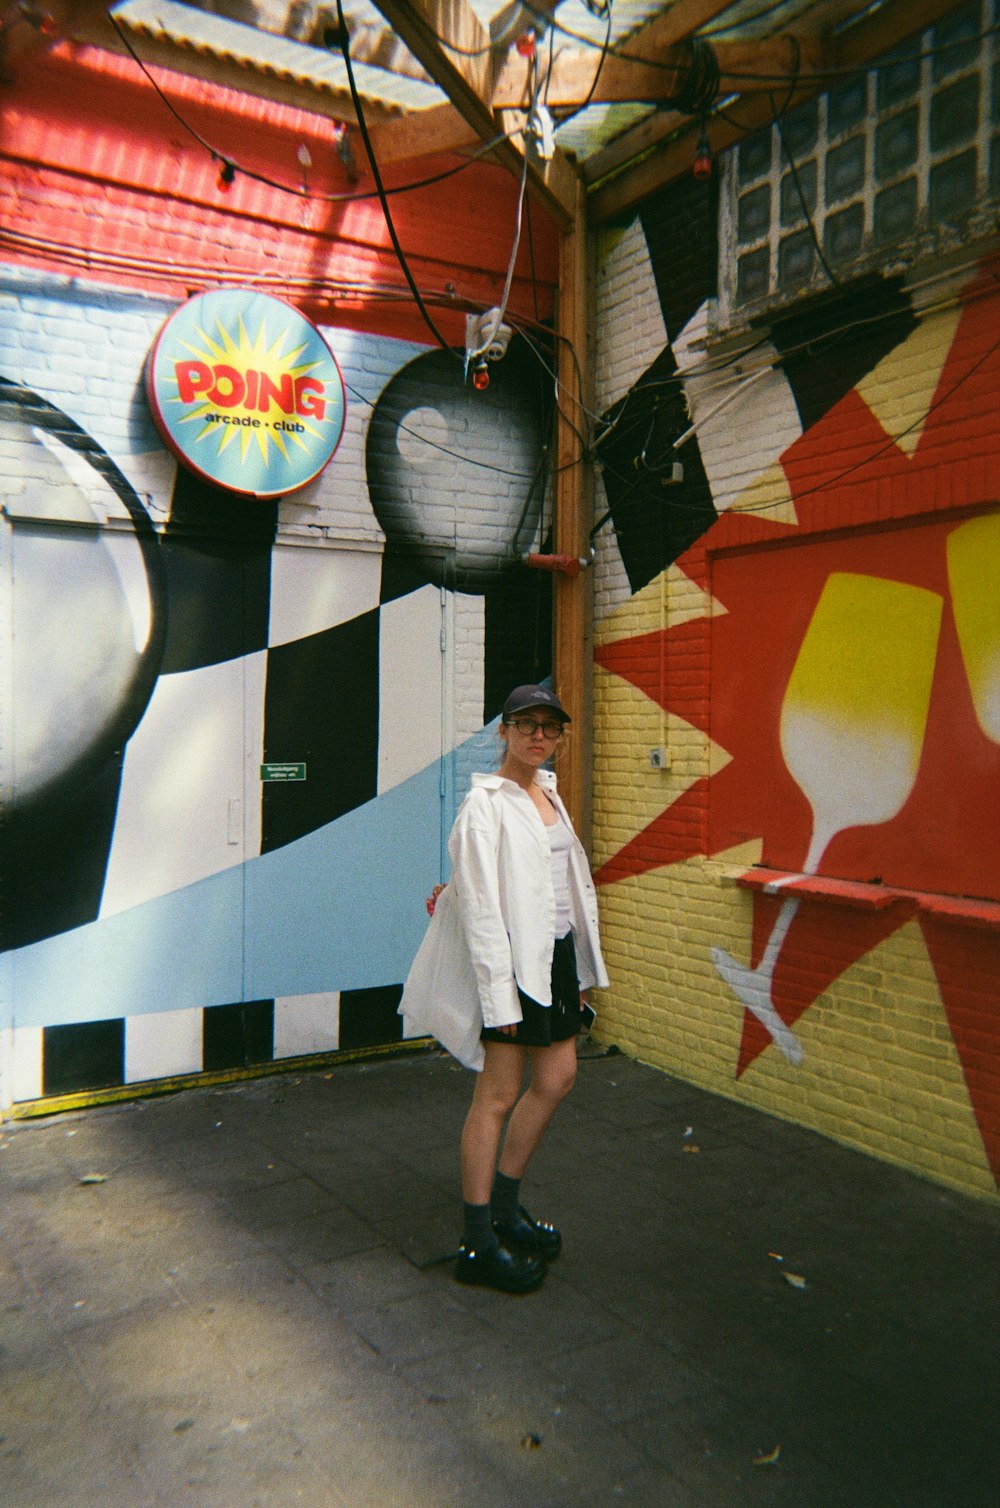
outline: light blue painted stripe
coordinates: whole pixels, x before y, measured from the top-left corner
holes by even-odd
[[[243,877],[239,866],[126,911],[18,949],[12,955],[14,1026],[44,1026],[113,1018],[240,1000],[242,983],[242,945],[241,932]]]
[[[11,954],[15,1024],[22,1027],[65,1024],[333,989],[363,988],[401,982],[428,923],[424,900],[439,876],[439,771],[437,762],[398,787],[293,844],[134,908],[25,947]],[[244,996],[242,933],[244,882],[246,886],[249,945]]]

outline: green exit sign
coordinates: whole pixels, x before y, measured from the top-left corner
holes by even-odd
[[[261,782],[273,782],[306,781],[306,764],[302,762],[270,762],[261,764]]]

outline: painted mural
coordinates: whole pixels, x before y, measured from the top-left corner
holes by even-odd
[[[700,395],[690,336],[705,334],[704,285],[675,264],[673,303],[660,299],[668,345],[606,414],[611,450],[606,490],[621,554],[630,589],[598,626],[598,716],[604,710],[607,747],[643,726],[654,740],[694,752],[668,775],[638,776],[639,795],[626,795],[598,750],[598,878],[605,919],[666,916],[664,886],[678,907],[663,935],[684,938],[683,963],[666,950],[661,971],[632,966],[610,1026],[655,1062],[981,1191],[983,1178],[933,1161],[945,1138],[919,1088],[887,1118],[927,1119],[926,1131],[884,1138],[823,1107],[841,1074],[846,1097],[856,1092],[841,1059],[852,1052],[875,1101],[894,1073],[905,1084],[908,1059],[889,1038],[865,1041],[831,1019],[858,1015],[857,973],[866,964],[873,1034],[886,1016],[942,1062],[936,1093],[976,1130],[970,1160],[1000,1176],[1000,511],[997,506],[1000,315],[993,263],[970,268],[931,311],[898,281],[837,298],[759,333],[743,368]],[[706,927],[696,913],[705,891],[688,889],[707,858],[735,880],[734,900]],[[894,977],[890,939],[917,930],[930,978]],[[682,1029],[670,986],[682,981],[703,1038],[701,1063]],[[663,242],[648,215],[643,224],[653,268]],[[684,481],[663,492],[667,466],[683,461]],[[941,1032],[929,1020],[928,991],[939,999]],[[641,1004],[660,995],[644,1033]],[[953,1053],[960,1076],[949,1080],[944,1059]]]
[[[0,867],[0,1077],[5,1104],[398,1041],[400,986],[426,924],[425,896],[444,875],[446,836],[469,773],[495,756],[489,727],[512,681],[542,679],[550,670],[551,580],[522,566],[521,553],[544,547],[551,511],[546,439],[551,415],[543,317],[551,308],[556,235],[540,218],[513,280],[510,308],[533,332],[513,338],[485,393],[467,385],[462,348],[465,313],[495,303],[510,250],[518,186],[501,169],[474,163],[446,198],[400,195],[395,215],[417,275],[430,293],[456,349],[436,352],[399,283],[380,212],[337,156],[330,120],[175,78],[172,97],[219,143],[256,109],[260,162],[275,183],[219,182],[217,165],[194,140],[178,141],[173,120],[133,61],[56,41],[8,79],[0,205],[0,393],[2,644],[0,648],[0,775],[5,805]],[[259,286],[307,314],[338,371],[338,448],[323,470],[314,461],[286,487],[227,490],[208,469],[179,465],[156,430],[144,383],[167,317],[217,283]],[[226,368],[213,413],[268,362],[274,338],[250,321],[244,347],[198,325],[185,375],[194,399],[220,363]],[[301,144],[308,143],[316,203],[279,187],[300,181]],[[296,436],[271,431],[272,447],[295,456]],[[238,454],[224,435],[217,456]],[[120,150],[126,117],[132,153]]]
[[[141,446],[122,466],[53,399],[7,377],[0,388],[0,443],[16,481],[6,482],[5,570],[15,625],[4,857],[3,941],[13,1004],[16,1098],[395,1040],[399,986],[426,921],[422,898],[441,876],[442,849],[466,768],[485,757],[474,732],[465,750],[460,728],[482,728],[510,675],[544,676],[548,667],[547,600],[496,534],[480,548],[474,580],[455,561],[455,493],[435,488],[419,424],[456,452],[500,423],[522,426],[524,445],[496,482],[506,500],[522,487],[517,523],[522,539],[537,541],[544,493],[537,485],[544,413],[511,372],[473,409],[458,359],[400,404],[398,378],[426,359],[411,346],[329,332],[368,411],[346,444],[361,461],[367,431],[369,486],[379,499],[398,468],[431,476],[411,518],[421,543],[386,516],[382,547],[319,549],[281,539],[278,502],[225,495],[183,467],[173,467],[169,497],[141,496],[124,474],[160,460],[141,395],[142,340],[120,390]],[[473,698],[454,733],[441,734],[455,694],[445,656],[456,654],[455,603],[483,633]],[[387,419],[379,380],[359,390],[359,365],[382,369],[395,360]],[[21,331],[43,340],[43,298],[21,300]],[[500,512],[489,468],[477,468],[477,499],[485,514]],[[305,765],[303,780],[260,783],[263,766]],[[517,636],[501,630],[509,610],[523,629]],[[450,517],[452,543],[432,535]],[[320,486],[338,488],[336,463]],[[388,423],[393,443],[376,443]]]

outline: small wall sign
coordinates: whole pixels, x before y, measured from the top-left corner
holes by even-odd
[[[301,781],[306,780],[306,764],[302,762],[269,762],[261,765],[261,782],[278,782]]]
[[[336,359],[316,326],[292,306],[275,297],[245,288],[213,290],[193,297],[170,316],[159,333],[146,364],[146,388],[154,420],[166,445],[182,464],[218,487],[247,496],[273,498],[295,491],[314,479],[331,459],[343,433],[346,404],[343,380]]]

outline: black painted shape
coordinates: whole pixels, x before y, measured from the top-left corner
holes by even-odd
[[[553,578],[550,572],[523,567],[488,589],[485,594],[484,723],[498,715],[511,689],[516,685],[542,682],[552,671],[552,608]],[[551,540],[546,540],[543,552],[551,550]]]
[[[120,1018],[83,1023],[44,1027],[43,1032],[43,1095],[47,1096],[118,1086],[124,1083],[125,1021]]]
[[[804,429],[810,428],[916,328],[917,320],[900,279],[875,279],[854,285],[851,290],[798,305],[795,312],[769,326],[769,336],[782,357],[780,365],[791,387]]]
[[[48,801],[34,803],[26,810],[13,810],[4,822],[0,850],[0,950],[19,947],[91,922],[98,916],[115,822],[124,751],[119,750],[88,778],[81,778],[76,790],[66,785]]]
[[[435,584],[440,573],[439,568],[431,565],[423,553],[396,547],[391,542],[386,545],[382,560],[380,591],[380,605],[396,600],[429,584]]]
[[[264,782],[262,789],[262,853],[272,851],[322,826],[376,796],[379,710],[379,613],[375,609],[325,631],[271,649],[268,654],[264,746],[264,762],[306,762],[306,781]]]
[[[645,202],[640,212],[661,309],[670,341],[674,341],[706,299],[717,294],[718,234],[718,174],[707,180],[679,179]]]
[[[170,516],[160,543],[167,581],[168,625],[162,670],[176,672],[215,664],[266,648],[268,635],[271,549],[277,529],[278,501],[237,497],[178,467]]]
[[[402,992],[402,984],[363,989],[341,991],[340,995],[339,1028],[339,1046],[341,1050],[393,1043],[402,1040],[403,1019],[397,1014]]]
[[[25,436],[42,431],[85,460],[118,497],[129,515],[146,571],[152,611],[151,631],[133,677],[93,743],[57,779],[26,801],[16,792],[4,816],[0,845],[0,949],[18,947],[90,922],[98,914],[119,792],[124,746],[146,709],[159,670],[165,631],[165,586],[157,538],[149,518],[131,484],[98,443],[63,412],[31,390],[0,377],[0,412],[14,428],[12,443],[17,445],[19,430]],[[18,523],[17,529],[33,529],[38,539],[59,537],[59,524],[40,520],[36,525]],[[67,720],[72,720],[73,707],[65,707]]]
[[[525,338],[514,335],[503,358],[489,365],[489,388],[478,393],[465,375],[463,358],[456,352],[437,349],[422,353],[397,372],[386,385],[373,409],[366,442],[366,471],[371,505],[387,540],[389,590],[393,589],[394,556],[411,558],[418,580],[477,595],[514,569],[535,534],[544,499],[546,462],[545,437],[550,433],[552,401],[551,355],[539,356]],[[425,409],[435,414],[442,441],[421,445],[419,424],[411,417]]]
[[[273,1031],[274,1001],[269,999],[211,1007],[203,1009],[203,1068],[205,1072],[245,1067],[273,1060]]]
[[[608,412],[596,446],[618,548],[633,592],[638,591],[675,560],[716,521],[717,516],[696,436],[687,441],[675,452],[672,445],[691,425],[672,352],[667,347],[623,399]],[[670,475],[675,461],[683,465],[683,480],[675,483]]]

